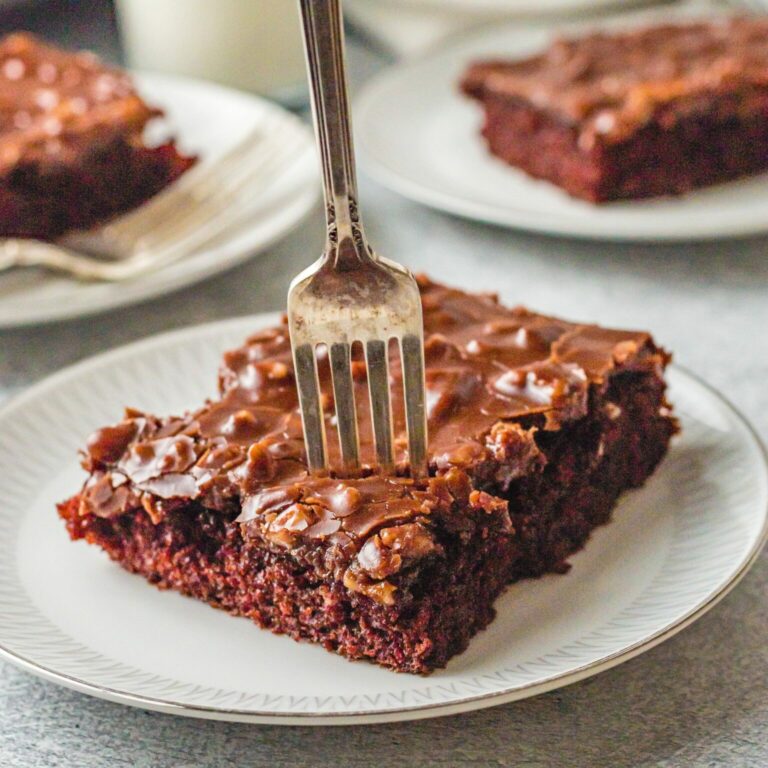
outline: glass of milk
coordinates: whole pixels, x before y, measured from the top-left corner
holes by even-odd
[[[277,99],[285,103],[297,105],[306,99],[306,73],[297,0],[117,0],[117,10],[123,43],[129,66],[134,69],[178,74],[210,80]]]

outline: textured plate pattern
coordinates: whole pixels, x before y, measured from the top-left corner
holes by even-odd
[[[498,603],[499,617],[445,670],[425,679],[392,673],[364,664],[352,664],[314,647],[282,639],[173,593],[160,593],[109,563],[97,549],[69,543],[52,505],[76,489],[82,477],[75,464],[75,454],[89,430],[118,417],[124,403],[164,413],[195,405],[212,392],[220,351],[272,319],[262,316],[199,327],[151,339],[85,362],[38,385],[0,409],[0,646],[9,659],[69,686],[115,700],[183,714],[256,721],[334,723],[415,718],[487,706],[539,692],[591,675],[658,643],[709,608],[745,572],[764,538],[767,498],[765,463],[759,443],[739,416],[706,387],[681,370],[671,371],[672,394],[685,428],[661,470],[643,490],[628,495],[620,505],[615,522],[597,532],[568,575],[514,585]]]

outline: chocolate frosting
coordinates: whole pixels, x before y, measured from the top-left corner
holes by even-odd
[[[147,121],[161,112],[150,108],[138,97],[127,74],[104,64],[94,55],[88,52],[70,53],[45,44],[27,33],[14,33],[0,40],[0,169],[25,161],[63,162],[78,154],[84,147],[92,148],[102,140],[106,143],[116,135],[139,135]]]
[[[579,127],[579,144],[588,149],[597,142],[607,143],[618,142],[663,109],[667,120],[703,108],[713,93],[736,95],[743,99],[753,98],[756,91],[768,88],[768,17],[725,17],[704,21],[665,24],[617,33],[599,32],[576,39],[557,38],[542,54],[518,61],[499,60],[479,62],[470,67],[461,86],[468,93],[479,98],[495,95],[524,100]]]
[[[612,371],[663,365],[667,360],[644,332],[612,331],[503,307],[492,295],[470,295],[420,278],[424,313],[431,469],[437,477],[422,481],[372,475],[373,453],[364,364],[359,359],[353,366],[364,464],[360,477],[343,479],[308,477],[286,324],[252,335],[242,347],[226,353],[219,377],[220,398],[185,416],[162,419],[130,410],[122,423],[99,430],[89,439],[83,465],[91,474],[81,498],[81,512],[109,518],[142,506],[156,522],[192,499],[210,510],[230,515],[242,525],[243,535],[274,551],[290,551],[341,578],[347,587],[389,604],[393,599],[393,575],[424,559],[442,556],[441,532],[481,523],[508,534],[511,530],[505,502],[477,489],[490,483],[503,487],[517,478],[542,469],[544,459],[536,443],[537,432],[553,431],[587,413],[590,387],[603,387]],[[407,469],[400,367],[394,360],[391,373],[399,474]],[[331,460],[339,458],[327,359],[319,365]]]

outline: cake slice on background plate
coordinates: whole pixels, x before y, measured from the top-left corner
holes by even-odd
[[[144,143],[143,132],[147,123],[163,114],[161,110],[147,105],[138,95],[128,74],[102,62],[89,52],[70,53],[47,44],[25,33],[14,33],[0,40],[0,236],[53,239],[69,231],[89,229],[141,204],[175,180],[196,161],[179,153],[173,140],[153,147]]]
[[[475,62],[464,74],[460,88],[483,105],[485,116],[483,133],[491,153],[536,178],[548,180],[576,197],[595,202],[685,193],[693,189],[768,170],[768,15],[663,24],[618,32],[596,32],[580,38],[557,39],[541,54],[517,61],[496,60]]]

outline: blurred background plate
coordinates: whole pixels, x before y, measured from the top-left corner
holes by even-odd
[[[350,19],[365,33],[396,54],[405,56],[421,53],[445,39],[474,26],[516,17],[529,21],[535,17],[565,15],[623,9],[643,3],[648,4],[654,0],[346,0],[345,9]]]
[[[521,26],[514,23],[487,30],[418,61],[392,68],[369,83],[356,103],[357,144],[364,169],[386,186],[413,200],[453,214],[498,225],[556,235],[619,241],[660,241],[699,240],[750,235],[768,231],[768,173],[706,188],[681,196],[595,205],[569,197],[564,191],[547,182],[535,180],[491,155],[479,133],[483,119],[481,107],[459,93],[458,83],[468,63],[479,58],[520,58],[542,50],[557,33],[580,34],[597,27],[622,28],[663,19],[689,18],[703,12],[694,6],[640,11],[607,20]]]
[[[539,15],[558,12],[567,13],[604,8],[611,6],[624,7],[633,3],[629,0],[348,0],[349,5],[358,6],[364,2],[372,6],[385,7],[413,7],[430,8],[445,13],[484,14],[500,14]]]
[[[212,162],[259,125],[268,121],[276,134],[289,128],[302,130],[307,136],[302,149],[286,161],[279,178],[264,194],[264,213],[246,227],[231,231],[211,245],[184,259],[136,279],[119,284],[79,282],[38,270],[17,270],[0,275],[0,328],[53,321],[95,313],[159,296],[233,267],[265,249],[296,227],[315,205],[319,196],[318,170],[312,134],[297,117],[265,99],[202,81],[167,75],[143,74],[135,76],[139,89],[151,104],[160,106],[166,111],[167,119],[161,130],[177,135],[182,150],[200,154],[201,163]]]

